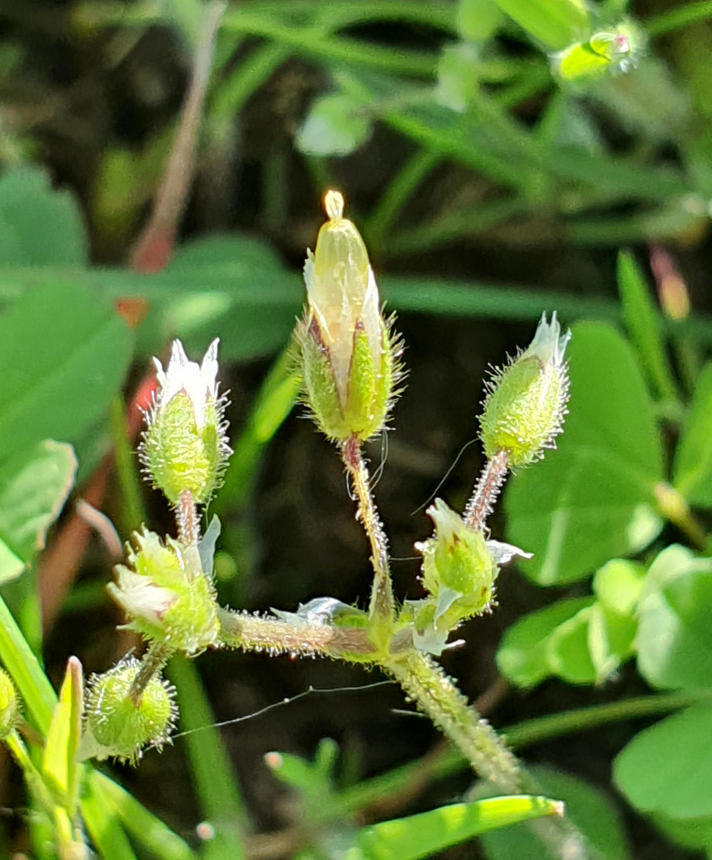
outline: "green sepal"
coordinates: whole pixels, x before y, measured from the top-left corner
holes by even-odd
[[[107,672],[91,678],[87,697],[85,729],[80,746],[80,757],[104,759],[110,757],[136,763],[146,747],[160,747],[168,741],[176,719],[176,710],[173,688],[158,677],[152,678],[145,687],[137,703],[130,696],[132,684],[140,668],[140,662],[132,658],[117,665]]]
[[[319,341],[317,335],[310,327],[309,322],[305,320],[299,323],[297,330],[297,338],[300,350],[302,380],[303,384],[303,399],[309,408],[320,430],[329,438],[335,440],[345,440],[350,434],[336,386],[328,351]]]
[[[221,446],[220,417],[215,403],[207,403],[205,409],[205,423],[202,429],[197,426],[193,404],[186,392],[179,392],[166,404],[154,413],[145,432],[143,447],[143,458],[156,486],[161,490],[172,504],[177,504],[181,493],[187,491],[191,492],[195,502],[200,504],[206,503],[219,485],[224,469],[225,456]]]

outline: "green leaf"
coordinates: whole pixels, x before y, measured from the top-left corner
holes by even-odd
[[[588,621],[587,642],[588,652],[595,671],[595,681],[600,684],[613,674],[621,664],[634,654],[634,641],[637,630],[636,619],[630,615],[619,613],[597,602],[592,606]]]
[[[586,840],[586,849],[575,856],[584,856],[589,860],[628,860],[630,856],[625,834],[618,812],[606,795],[579,779],[548,768],[535,766],[530,769],[538,788],[553,796],[561,798],[566,805],[566,818]],[[549,847],[529,828],[522,825],[517,825],[507,829],[486,834],[481,840],[489,860],[511,860],[529,858],[540,860],[559,860],[560,854],[554,855]]]
[[[289,339],[304,294],[299,280],[283,266],[272,250],[264,243],[245,237],[210,236],[187,244],[178,249],[171,263],[160,276],[140,280],[136,286],[147,288],[145,293],[152,305],[152,313],[144,324],[149,330],[141,335],[152,337],[146,347],[148,352],[161,347],[169,338],[179,334],[188,352],[200,353],[216,335],[221,337],[220,355],[223,361],[236,361],[260,357],[281,348]],[[160,292],[149,290],[152,285],[160,285]]]
[[[81,662],[75,657],[71,657],[68,662],[58,701],[55,707],[46,740],[42,764],[42,769],[45,777],[62,800],[62,804],[72,818],[74,814],[78,798],[79,777],[80,767],[77,761],[77,752],[81,734],[83,707],[83,676]]]
[[[371,121],[369,113],[362,102],[344,93],[331,93],[315,99],[303,124],[297,133],[295,142],[299,150],[306,154],[316,156],[341,156],[348,155],[368,140],[371,133]]]
[[[446,45],[442,50],[438,64],[438,82],[436,92],[437,102],[453,110],[461,112],[466,110],[476,93],[479,86],[478,73],[480,62],[479,52],[475,45],[465,42]]]
[[[40,265],[59,264],[85,266],[88,261],[88,244],[78,205],[73,197],[68,191],[56,191],[51,188],[46,172],[37,168],[24,166],[8,172],[0,179],[0,265]]]
[[[529,35],[549,49],[560,50],[580,39],[589,35],[590,28],[586,6],[581,0],[497,0],[498,5],[526,31]]]
[[[111,306],[100,297],[81,287],[56,284],[52,286],[40,286],[25,293],[0,320],[0,450],[7,456],[38,441],[48,438],[71,442],[81,437],[82,433],[103,414],[122,383],[131,355],[131,337],[128,328]]]
[[[698,558],[689,550],[680,546],[671,546],[661,552],[650,567],[638,608],[639,624],[637,639],[638,667],[641,673],[651,685],[659,688],[678,689],[694,689],[709,686],[712,682],[712,627],[710,623],[709,608],[712,603],[712,559]]]
[[[667,398],[676,398],[676,390],[666,353],[661,316],[650,294],[650,289],[631,253],[621,252],[618,257],[617,278],[625,322],[639,357],[642,366],[648,375],[658,395]]]
[[[596,680],[597,674],[589,649],[589,631],[592,614],[595,608],[595,604],[580,610],[571,618],[563,622],[552,631],[547,644],[546,653],[546,660],[552,672],[571,684],[590,684]]]
[[[630,347],[612,327],[603,323],[583,323],[574,326],[569,358],[571,381],[570,410],[556,451],[548,452],[544,460],[515,476],[504,499],[508,518],[507,541],[534,552],[534,558],[523,568],[528,576],[543,586],[578,581],[611,557],[632,554],[649,544],[659,532],[663,523],[656,511],[654,489],[663,476],[661,441],[646,388]]]
[[[345,853],[345,860],[413,860],[428,857],[451,846],[471,839],[485,832],[546,815],[562,814],[560,802],[541,797],[520,795],[509,797],[498,797],[470,803],[457,803],[419,814],[377,824],[359,831],[357,845]]]
[[[518,621],[506,631],[496,655],[498,669],[507,679],[522,687],[532,687],[553,673],[549,660],[549,650],[550,638],[559,625],[575,617],[581,611],[591,606],[592,598],[585,597],[561,600],[543,609],[528,615]]]
[[[593,590],[601,604],[607,608],[624,615],[632,615],[636,608],[641,593],[646,573],[642,564],[622,559],[612,559],[597,571],[593,580]]]
[[[661,813],[674,819],[693,819],[712,815],[712,746],[710,742],[710,727],[712,723],[712,705],[701,703],[665,719],[636,735],[617,757],[614,763],[614,781],[636,809],[649,813]]]
[[[0,585],[19,576],[36,554],[44,548],[47,531],[58,515],[72,487],[76,470],[76,460],[71,446],[47,440],[0,462]]]
[[[462,39],[471,41],[484,42],[488,40],[493,36],[504,20],[504,16],[494,0],[459,0],[457,11],[457,31]]]
[[[675,453],[673,469],[673,485],[690,504],[705,507],[712,507],[712,361],[704,366],[697,380],[692,401]]]

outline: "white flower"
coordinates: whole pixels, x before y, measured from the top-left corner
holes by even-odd
[[[521,357],[536,356],[544,366],[551,362],[558,368],[562,366],[566,347],[571,337],[571,333],[568,329],[562,336],[560,325],[557,319],[556,311],[553,311],[551,321],[547,322],[546,313],[543,313],[532,341]]]
[[[211,401],[218,403],[218,386],[217,377],[218,367],[217,354],[219,339],[215,338],[210,344],[200,365],[188,359],[180,340],[176,339],[172,342],[171,355],[166,371],[157,357],[153,359],[156,369],[159,386],[153,411],[157,411],[166,406],[179,392],[185,392],[193,406],[197,427],[201,430],[206,424],[206,405]]]

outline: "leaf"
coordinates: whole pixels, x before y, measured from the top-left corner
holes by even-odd
[[[295,140],[297,148],[305,154],[317,156],[341,156],[348,155],[368,140],[371,134],[371,119],[363,103],[341,92],[324,95],[315,99],[303,124],[297,133]]]
[[[472,100],[479,86],[478,73],[480,63],[479,50],[471,43],[464,42],[444,45],[438,63],[438,81],[435,95],[438,102],[452,110],[460,112],[465,111]]]
[[[44,548],[47,531],[58,515],[73,484],[77,463],[71,446],[46,440],[0,463],[0,584],[18,577],[36,554]]]
[[[660,314],[650,295],[650,289],[632,254],[621,252],[618,257],[617,277],[624,318],[632,341],[636,348],[642,366],[647,373],[659,397],[675,398],[676,394],[675,386],[667,357],[662,331],[662,323]]]
[[[83,708],[83,676],[81,662],[75,657],[71,657],[68,661],[65,675],[57,704],[54,709],[45,745],[42,764],[43,773],[60,797],[63,806],[72,817],[74,814],[78,798],[79,776],[79,765],[77,761],[77,752],[80,739]]]
[[[122,383],[131,355],[131,339],[129,330],[110,305],[97,295],[81,287],[56,284],[51,286],[40,286],[25,293],[0,320],[0,451],[9,456],[21,449],[46,438],[70,442],[80,438],[83,432],[103,414]]]
[[[693,397],[675,453],[673,469],[673,485],[690,504],[705,507],[712,507],[712,362],[706,364],[700,373],[695,386]]]
[[[700,703],[669,717],[638,733],[615,759],[613,772],[615,782],[636,809],[649,813],[660,813],[675,819],[692,819],[712,815],[712,745],[710,741],[710,727],[712,723],[712,704]]]
[[[591,605],[593,599],[585,597],[561,600],[543,609],[528,615],[518,621],[506,631],[497,652],[496,659],[499,671],[509,680],[522,687],[532,687],[553,673],[549,659],[549,651],[550,637],[560,625]]]
[[[504,16],[494,0],[459,0],[457,7],[457,30],[460,36],[464,40],[485,42],[491,38],[504,21]]]
[[[584,323],[574,326],[569,358],[571,381],[570,411],[556,450],[548,453],[543,461],[515,476],[504,499],[508,517],[507,540],[534,553],[534,558],[526,565],[525,574],[541,585],[562,584],[579,580],[612,557],[633,554],[649,544],[660,531],[662,522],[655,509],[654,489],[663,474],[661,441],[646,388],[630,347],[611,326],[604,323]]]
[[[592,614],[595,608],[595,604],[580,610],[571,618],[563,622],[552,631],[547,644],[546,653],[546,661],[552,672],[571,684],[590,684],[596,680],[597,674],[589,649],[589,631]]]
[[[68,191],[56,191],[51,188],[47,174],[38,168],[24,166],[8,172],[0,179],[0,265],[41,265],[58,264],[84,266],[88,261],[88,244],[85,230],[76,201]]]
[[[562,807],[559,802],[542,797],[520,795],[491,798],[469,803],[458,803],[399,819],[383,822],[363,829],[358,833],[356,846],[345,853],[344,860],[415,860],[431,856],[451,846],[471,839],[485,832],[542,816],[562,814]]]
[[[585,857],[589,860],[629,860],[630,856],[625,834],[618,812],[606,795],[580,779],[545,767],[535,766],[530,769],[539,789],[562,799],[566,805],[566,818],[586,840],[586,850],[582,852],[576,850],[577,846],[573,846],[570,856]],[[529,858],[540,860],[559,860],[560,855],[553,855],[551,850],[531,829],[520,824],[507,829],[486,834],[481,840],[488,860],[511,860]],[[572,833],[571,839],[576,841],[576,835]]]
[[[639,620],[637,640],[638,668],[647,681],[655,687],[673,689],[695,689],[712,684],[712,627],[710,623],[709,608],[712,603],[712,559],[697,557],[684,547],[671,546],[661,552],[650,567],[638,608]]]
[[[621,559],[612,559],[597,571],[593,580],[593,590],[602,605],[623,615],[632,615],[636,608],[646,575],[645,568],[639,563]]]
[[[601,683],[611,676],[619,667],[624,662],[635,653],[634,641],[637,630],[636,619],[630,615],[619,613],[597,602],[592,607],[588,621],[587,642],[588,652],[595,671],[595,682]]]
[[[297,278],[283,266],[268,245],[249,238],[212,236],[189,243],[178,249],[171,263],[160,276],[140,280],[147,287],[161,285],[161,293],[145,291],[153,307],[147,323],[154,336],[148,346],[148,351],[158,348],[178,332],[189,352],[201,352],[217,333],[221,338],[221,356],[223,361],[245,360],[266,355],[284,345],[290,337],[303,295],[303,288]]]

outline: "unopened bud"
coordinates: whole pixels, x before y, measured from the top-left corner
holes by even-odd
[[[417,648],[437,654],[441,652],[451,631],[463,621],[489,610],[494,602],[495,583],[501,566],[516,556],[527,558],[531,555],[511,545],[485,539],[481,530],[468,527],[459,515],[441,499],[437,499],[427,512],[435,526],[434,536],[414,546],[423,555],[422,572],[422,584],[430,596],[423,600],[409,602],[409,612],[412,616],[415,628],[414,641]]]
[[[640,32],[627,21],[612,30],[594,33],[587,41],[573,43],[552,57],[552,66],[561,78],[571,81],[595,78],[607,72],[626,72],[634,68],[640,55],[643,41]]]
[[[80,757],[104,759],[110,757],[136,764],[146,748],[160,747],[169,741],[177,715],[174,688],[161,678],[153,677],[144,688],[137,702],[130,695],[133,683],[140,669],[141,663],[134,658],[129,658],[102,675],[93,675],[89,682],[85,713],[85,726],[80,748]]]
[[[569,388],[568,372],[564,354],[571,332],[561,333],[555,312],[550,323],[543,314],[531,345],[506,366],[496,371],[487,385],[488,391],[480,421],[480,434],[487,459],[502,451],[507,452],[510,467],[524,466],[541,457],[545,449],[554,447],[554,440],[562,431]]]
[[[331,439],[342,441],[354,436],[363,441],[383,429],[393,394],[394,381],[397,376],[397,346],[381,313],[379,294],[364,242],[354,224],[343,216],[343,197],[338,191],[328,191],[325,197],[325,209],[329,219],[319,231],[315,252],[309,251],[304,270],[307,293],[307,311],[297,330],[305,400],[321,430]]]
[[[171,503],[177,504],[181,493],[190,492],[195,502],[199,504],[206,503],[219,486],[231,451],[227,442],[224,414],[226,398],[218,393],[217,373],[218,369],[217,357],[218,339],[211,343],[200,365],[189,360],[179,339],[173,342],[170,360],[166,371],[158,359],[154,359],[159,386],[153,406],[147,416],[147,426],[144,432],[140,452],[141,460],[155,487],[161,489]]]
[[[152,641],[159,641],[174,650],[189,656],[195,655],[218,642],[219,628],[216,598],[209,576],[203,575],[198,554],[192,547],[187,547],[169,538],[164,544],[156,533],[145,530],[133,536],[136,548],[128,547],[127,565],[116,565],[117,584],[111,583],[106,587],[111,596],[125,611],[129,621],[126,626]]]
[[[4,740],[12,730],[16,727],[19,715],[19,701],[16,689],[9,675],[2,669],[0,669],[0,740]]]

